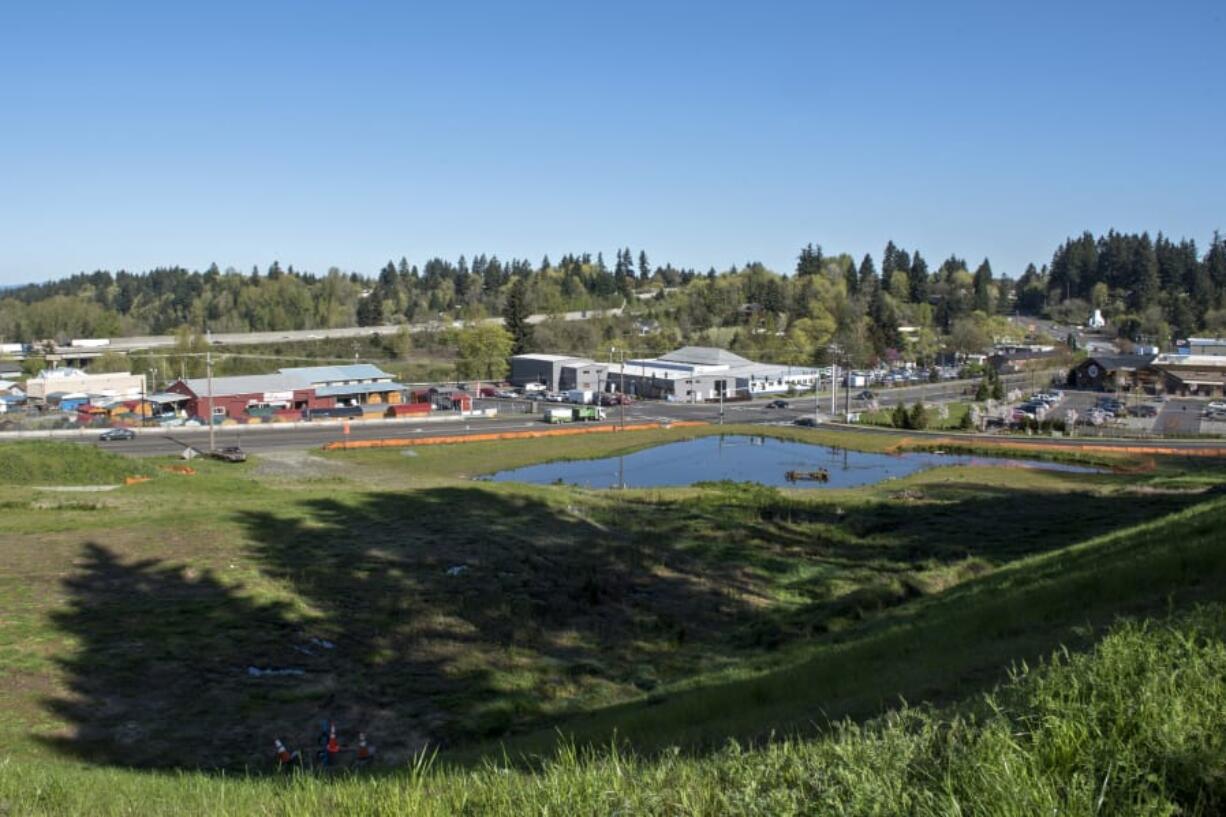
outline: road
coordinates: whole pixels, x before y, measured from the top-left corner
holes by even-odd
[[[413,333],[452,327],[453,322],[434,322],[363,327],[236,333],[216,333],[211,336],[215,346],[235,346],[287,342],[300,342],[327,339],[393,335],[406,327]],[[173,347],[177,341],[174,335],[111,337],[104,347],[89,347],[57,346],[54,354],[70,357],[83,357],[96,356],[108,351],[127,352],[141,350]],[[555,317],[564,321],[578,321],[599,317],[620,315],[625,307],[623,306],[606,310],[590,310],[566,312]],[[535,314],[526,319],[533,324],[541,323],[552,316],[544,314]],[[485,318],[482,323],[502,325],[502,317]]]
[[[539,416],[547,404],[537,403],[538,411],[529,413],[526,401],[481,400],[478,407],[499,406],[500,416],[490,419],[478,418],[450,421],[375,423],[351,422],[348,440],[364,440],[474,434],[544,428]],[[238,445],[250,453],[313,448],[344,439],[340,424],[323,424],[316,426],[292,427],[264,426],[255,427],[227,426],[216,429],[216,446]],[[207,429],[171,429],[142,432],[132,441],[101,443],[94,437],[78,438],[79,443],[95,445],[120,453],[145,456],[177,454],[190,445],[203,450],[207,445]],[[791,425],[797,418],[814,416],[814,400],[811,396],[786,399],[788,408],[768,409],[769,400],[729,403],[723,406],[723,422],[730,424],[766,424]],[[686,404],[649,401],[626,407],[626,423],[693,420],[720,423],[719,404]],[[933,384],[895,389],[881,395],[880,405],[915,402],[923,391],[925,400],[932,400],[936,391],[961,395],[967,383]],[[1026,438],[1011,438],[1009,442],[1104,446],[1137,444],[1135,440]],[[889,429],[864,426],[837,426],[856,433],[898,434]],[[1163,441],[1161,445],[1180,448],[1219,444],[1200,441]],[[829,394],[821,402],[820,420],[829,421]],[[617,422],[621,416],[617,406],[605,409],[610,422]],[[853,411],[863,407],[859,401],[852,401]],[[839,396],[840,414],[845,401]],[[1198,414],[1191,406],[1187,414]],[[977,438],[973,435],[965,435],[969,441]]]

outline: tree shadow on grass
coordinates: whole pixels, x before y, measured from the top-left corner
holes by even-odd
[[[294,664],[285,647],[294,630],[284,605],[247,600],[212,575],[155,559],[126,563],[112,551],[95,543],[85,547],[79,573],[63,581],[71,599],[67,608],[52,615],[55,625],[78,643],[76,653],[60,662],[69,686],[70,694],[46,702],[50,711],[71,725],[66,733],[45,738],[45,742],[64,754],[99,763],[139,767],[242,765],[253,748],[272,741],[263,734],[257,712],[266,692],[247,683],[249,664]]]
[[[620,533],[583,517],[581,511],[509,492],[474,487],[366,494],[352,500],[312,499],[288,505],[281,512],[240,511],[251,559],[292,601],[263,601],[211,574],[156,560],[128,562],[100,545],[87,545],[79,572],[64,581],[71,601],[54,622],[77,643],[76,652],[62,662],[70,692],[46,705],[71,727],[46,742],[63,754],[110,766],[269,769],[273,737],[311,755],[321,719],[335,719],[350,746],[360,728],[369,733],[386,764],[401,760],[424,747],[502,736],[535,723],[574,697],[617,700],[657,684],[656,659],[695,642],[720,639],[721,626],[746,614],[746,601],[705,576],[668,570]]]
[[[575,712],[625,700],[723,660],[725,666],[790,639],[842,636],[827,626],[855,601],[858,613],[878,613],[911,597],[835,598],[823,583],[845,581],[853,572],[811,580],[810,603],[777,608],[752,595],[768,583],[746,575],[792,559],[885,576],[921,559],[941,567],[975,555],[991,565],[1070,544],[1197,501],[1195,497],[1058,494],[958,486],[926,487],[922,499],[874,501],[838,515],[828,502],[728,488],[678,506],[486,486],[466,486],[291,501],[278,511],[238,511],[249,558],[274,587],[244,587],[179,564],[153,560],[131,562],[96,544],[87,545],[79,571],[64,582],[71,601],[54,622],[78,647],[63,663],[69,693],[46,704],[70,728],[46,742],[63,754],[93,762],[132,767],[268,769],[274,736],[311,754],[321,719],[336,719],[348,744],[364,729],[390,765],[427,745],[446,747],[515,735]],[[726,697],[720,706],[758,705]]]

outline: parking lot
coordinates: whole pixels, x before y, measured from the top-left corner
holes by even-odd
[[[1173,397],[1163,400],[1148,395],[1140,396],[1135,395],[1118,398],[1125,407],[1127,414],[1106,418],[1100,426],[1088,422],[1101,401],[1114,397],[1109,393],[1082,391],[1065,391],[1063,400],[1047,414],[1047,419],[1067,421],[1075,417],[1079,433],[1091,433],[1130,432],[1134,434],[1165,436],[1190,436],[1204,434],[1226,434],[1226,421],[1210,420],[1205,417],[1209,400]]]

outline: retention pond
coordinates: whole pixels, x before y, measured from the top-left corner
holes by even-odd
[[[657,446],[627,454],[590,460],[548,462],[495,473],[483,478],[499,482],[513,481],[537,484],[569,484],[594,488],[641,488],[691,485],[700,482],[725,480],[753,482],[770,486],[850,488],[906,476],[923,469],[954,465],[1026,468],[1085,474],[1100,473],[1100,469],[1054,462],[996,457],[918,453],[888,454],[868,453],[759,436],[734,435],[705,437]]]

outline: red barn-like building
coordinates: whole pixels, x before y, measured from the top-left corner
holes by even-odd
[[[334,397],[318,397],[314,387],[303,384],[302,378],[278,374],[213,378],[213,415],[218,418],[240,418],[252,407],[296,410],[332,408],[337,404]],[[168,387],[168,391],[187,396],[186,411],[189,416],[204,418],[209,414],[209,382],[207,378],[179,380]]]

